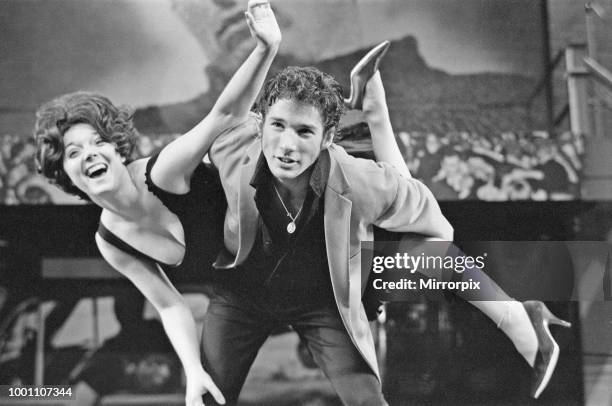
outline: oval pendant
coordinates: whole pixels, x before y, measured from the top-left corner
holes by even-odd
[[[295,232],[296,228],[296,226],[294,222],[292,220],[287,226],[287,232],[291,234]]]

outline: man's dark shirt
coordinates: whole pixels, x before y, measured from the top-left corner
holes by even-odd
[[[333,303],[333,294],[326,251],[324,224],[324,195],[330,168],[330,158],[327,151],[323,151],[312,169],[309,185],[302,209],[296,220],[296,231],[291,234],[286,230],[290,220],[274,188],[273,177],[262,153],[259,159],[255,171],[250,183],[256,190],[254,199],[260,215],[260,219],[255,242],[248,257],[226,281],[233,285],[256,301],[297,306],[324,303]]]

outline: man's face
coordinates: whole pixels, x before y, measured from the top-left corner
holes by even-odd
[[[295,184],[309,176],[309,169],[318,158],[322,150],[330,146],[333,135],[333,129],[325,132],[322,115],[314,106],[286,99],[278,99],[268,110],[263,124],[262,137],[262,149],[270,170],[274,177],[282,183]]]

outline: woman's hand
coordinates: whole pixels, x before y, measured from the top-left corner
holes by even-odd
[[[278,49],[282,36],[273,11],[270,6],[269,1],[265,0],[249,0],[248,9],[245,13],[251,34],[257,41],[258,46],[265,48],[269,48]]]
[[[205,406],[201,397],[209,391],[218,404],[225,404],[225,400],[221,392],[214,383],[209,375],[201,367],[188,372],[186,370],[186,393],[185,400],[186,406]]]

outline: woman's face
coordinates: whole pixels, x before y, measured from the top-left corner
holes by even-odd
[[[74,125],[64,133],[64,151],[63,168],[75,186],[91,197],[96,196],[116,189],[120,181],[120,175],[125,169],[124,160],[116,150],[115,145],[104,140],[90,124],[79,123]]]

